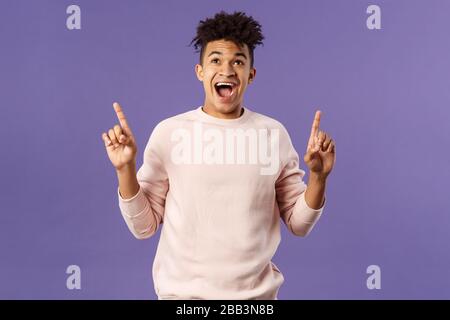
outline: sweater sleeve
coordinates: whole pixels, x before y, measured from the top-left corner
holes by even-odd
[[[157,232],[159,226],[163,221],[166,196],[169,187],[168,176],[163,161],[161,131],[159,124],[154,129],[145,148],[143,163],[137,173],[137,178],[139,185],[139,189],[137,194],[131,198],[127,199],[123,199],[118,188],[117,189],[120,211],[131,233],[138,239],[145,239],[150,237]]]
[[[305,201],[305,193],[307,186],[304,182],[305,171],[299,168],[299,158],[297,153],[292,144],[291,140],[287,131],[283,128],[280,138],[280,155],[282,159],[282,166],[280,174],[275,184],[277,200],[281,218],[284,222],[291,233],[298,236],[307,236],[313,228],[315,224],[319,219],[325,205],[325,201],[321,208],[317,209],[310,208]]]

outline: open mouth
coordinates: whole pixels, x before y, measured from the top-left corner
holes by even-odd
[[[228,98],[232,96],[235,90],[236,84],[231,82],[219,82],[214,85],[214,86],[217,93],[221,98]]]

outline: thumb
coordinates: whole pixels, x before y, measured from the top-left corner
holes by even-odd
[[[130,137],[124,134],[121,134],[119,137],[119,142],[122,144],[127,145],[131,142],[130,139],[131,141]]]
[[[304,157],[304,161],[307,163],[311,161],[315,155],[315,154],[319,152],[319,150],[318,146],[314,146],[312,147],[307,149],[307,151]]]

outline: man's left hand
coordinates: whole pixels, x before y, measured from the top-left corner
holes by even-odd
[[[304,156],[304,160],[309,169],[311,174],[313,174],[322,179],[326,179],[333,167],[336,159],[336,149],[334,140],[332,139],[330,135],[324,132],[319,129],[321,115],[321,111],[316,111],[307,147],[306,153]]]

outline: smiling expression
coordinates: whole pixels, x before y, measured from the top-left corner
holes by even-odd
[[[252,82],[256,74],[256,69],[251,66],[249,50],[247,45],[240,47],[232,41],[222,40],[209,41],[204,51],[202,63],[195,66],[197,78],[202,81],[205,92],[205,101],[203,107],[205,112],[219,118],[231,119],[239,117],[241,113],[243,97],[248,84]]]

